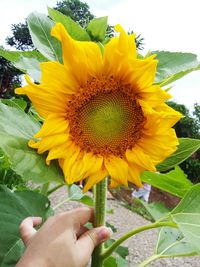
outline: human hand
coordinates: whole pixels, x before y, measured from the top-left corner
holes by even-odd
[[[40,217],[28,217],[20,224],[20,231],[22,239],[26,247],[25,253],[24,254],[16,266],[17,267],[85,267],[89,261],[92,253],[95,247],[102,242],[108,240],[112,232],[111,229],[103,226],[89,230],[84,225],[93,219],[93,210],[88,208],[80,208],[65,212],[53,217],[50,217],[38,231],[33,228],[38,225],[43,221]]]

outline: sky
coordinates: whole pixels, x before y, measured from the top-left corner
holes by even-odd
[[[145,47],[143,54],[150,50],[157,50],[189,52],[197,54],[200,61],[200,33],[199,29],[200,21],[200,0],[112,0],[82,0],[89,5],[92,13],[97,16],[108,16],[109,20],[109,24],[114,25],[119,23],[127,30],[133,30],[137,34],[141,34],[144,39]],[[22,22],[31,12],[36,11],[43,13],[47,13],[47,6],[52,7],[56,5],[57,0],[0,0],[0,7],[1,12],[0,21],[0,44],[5,45],[5,37],[11,35],[11,24]],[[176,102],[185,104],[191,111],[195,102],[200,103],[200,71],[196,71],[173,83],[173,87],[170,92]]]

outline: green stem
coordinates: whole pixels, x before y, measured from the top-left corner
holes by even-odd
[[[106,206],[107,188],[107,178],[104,179],[104,180],[95,185],[94,190],[94,198],[95,202],[94,213],[95,213],[94,217],[94,227],[98,227],[104,225],[105,225],[106,210]],[[94,251],[92,255],[92,260],[91,267],[102,267],[103,265],[103,259],[101,258],[101,254],[103,251],[103,244],[102,244],[98,246],[97,246]]]
[[[121,237],[112,244],[111,246],[104,250],[104,251],[101,255],[101,256],[104,260],[106,258],[114,252],[119,245],[127,239],[136,234],[144,231],[147,230],[155,228],[163,227],[164,226],[177,227],[177,226],[174,222],[170,221],[165,221],[167,222],[157,222],[147,225],[142,226],[132,230],[128,232]]]
[[[41,194],[45,195],[46,197],[50,183],[46,183],[42,185],[44,186],[41,187]]]
[[[56,186],[49,190],[48,189],[47,195],[50,195],[51,194],[61,187],[65,185],[64,184],[60,184]]]
[[[159,257],[159,255],[153,255],[149,257],[148,258],[138,265],[138,267],[144,267],[148,265],[146,264],[148,264],[156,259],[160,258]]]

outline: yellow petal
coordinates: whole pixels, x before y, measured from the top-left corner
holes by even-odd
[[[57,62],[42,62],[44,63],[40,63],[41,72],[42,74],[41,79],[41,83],[47,87],[52,89],[50,90],[61,94],[74,94],[77,90],[79,86],[78,84],[71,74],[63,65]]]
[[[121,185],[117,182],[117,181],[112,178],[111,178],[109,186],[109,188],[115,188]]]
[[[105,158],[104,161],[105,167],[107,170],[110,176],[114,179],[121,184],[125,185],[126,187],[128,184],[128,165],[126,161],[118,157],[114,156],[110,156],[109,158]]]
[[[67,133],[67,131],[69,123],[65,118],[66,117],[62,116],[66,114],[60,115],[62,114],[50,114],[45,121],[40,130],[38,133],[36,133],[34,137],[37,138],[44,137],[49,135],[53,135],[61,133]]]
[[[62,113],[62,115],[65,111],[66,105],[66,98],[63,94],[59,94],[55,92],[49,88],[42,85],[37,85],[33,83],[27,75],[25,77],[28,84],[29,85],[22,87],[24,88],[18,88],[14,91],[18,94],[26,94],[32,102],[34,106],[40,115],[45,118],[50,114],[53,113]]]
[[[129,181],[139,187],[143,187],[140,177],[142,172],[144,169],[139,166],[138,165],[129,163]]]
[[[92,186],[98,183],[104,179],[108,174],[106,170],[100,170],[100,171],[89,176],[85,185],[83,189],[83,191],[84,193],[88,191],[91,187],[92,189]]]
[[[73,182],[73,178],[70,173],[71,169],[76,161],[78,157],[80,152],[80,148],[79,147],[75,147],[73,144],[72,146],[68,148],[69,154],[68,153],[67,158],[64,159],[63,166],[63,170],[65,177],[66,180],[68,184],[74,183]]]
[[[84,153],[83,160],[84,167],[85,171],[86,177],[89,176],[90,176],[91,173],[95,173],[101,170],[102,168],[103,161],[103,157],[99,155],[95,155],[91,153]]]
[[[150,156],[146,155],[144,151],[139,147],[136,144],[131,151],[130,149],[126,151],[126,155],[127,161],[138,165],[147,170],[152,171],[156,171],[156,169],[152,161],[151,160]]]
[[[153,83],[155,78],[157,63],[158,61],[153,58],[155,57],[153,54],[153,56],[143,59],[135,59],[131,61],[131,66],[132,70],[129,75],[129,82],[134,85],[134,87],[137,93],[144,91],[144,89],[150,87]]]
[[[56,147],[65,143],[66,143],[69,137],[69,135],[67,134],[56,134],[58,135],[53,135],[42,138],[39,144],[38,149],[38,153],[40,154],[53,148],[54,147]]]
[[[127,71],[130,59],[132,59],[136,58],[136,50],[135,35],[128,35],[123,29],[120,25],[115,25],[115,30],[120,33],[119,37],[115,37],[110,40],[108,44],[106,44],[104,52],[104,68],[103,73],[106,75],[112,75],[116,76],[117,74],[120,79],[120,76],[124,75],[124,71]]]
[[[71,75],[73,75],[80,84],[85,83],[87,80],[89,75],[91,76],[95,76],[99,73],[102,66],[102,57],[100,49],[96,43],[90,42],[84,42],[76,41],[72,39],[61,23],[57,23],[52,29],[51,34],[59,40],[62,44],[63,59],[65,67],[70,71]]]

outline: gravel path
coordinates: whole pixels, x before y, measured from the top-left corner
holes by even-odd
[[[137,267],[143,260],[152,255],[156,243],[158,231],[154,229],[139,234],[129,239],[123,244],[129,248],[129,254],[128,258],[129,262],[129,267]],[[118,229],[117,233],[113,235],[113,239],[132,229],[133,228],[150,223],[142,217],[136,214],[120,205],[117,200],[108,200],[108,208],[113,209],[114,213],[107,215],[107,221],[112,224]],[[196,267],[200,267],[200,258],[196,256],[197,257],[184,257],[163,259],[157,260],[150,264],[149,267]],[[58,203],[67,197],[66,193],[65,188],[61,188],[51,195],[51,201],[53,207]],[[73,208],[82,206],[82,204],[75,202],[67,202],[57,209],[56,213],[72,209]]]

